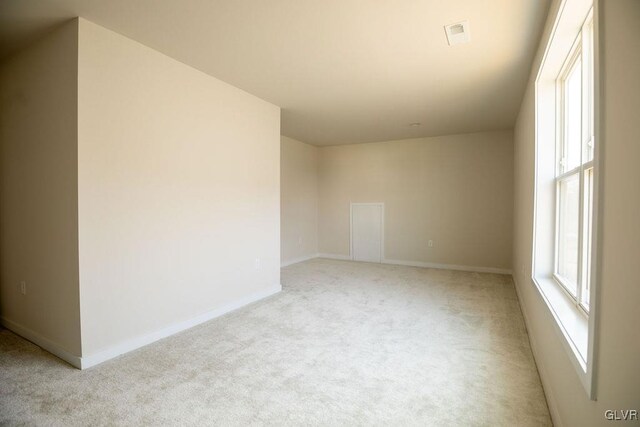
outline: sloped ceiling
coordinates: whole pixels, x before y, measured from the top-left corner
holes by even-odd
[[[135,0],[1,0],[0,5],[0,58],[6,56],[68,19],[79,16],[131,38],[281,107],[283,134],[315,145],[328,145],[377,141],[511,128],[514,124],[548,7],[547,0]],[[471,35],[470,44],[448,46],[443,25],[469,20]]]

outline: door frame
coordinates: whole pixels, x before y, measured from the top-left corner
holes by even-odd
[[[377,202],[357,203],[351,202],[350,205],[350,253],[349,258],[354,261],[353,240],[353,206],[381,206],[381,222],[380,226],[381,228],[380,251],[380,263],[384,263],[384,254],[385,230],[384,226],[385,220],[385,202]]]

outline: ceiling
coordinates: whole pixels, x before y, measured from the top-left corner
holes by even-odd
[[[0,5],[0,59],[70,18],[80,16],[133,39],[281,107],[283,134],[316,145],[334,145],[513,128],[550,0],[134,0],[1,0]],[[469,20],[471,41],[467,44],[448,46],[443,25]]]

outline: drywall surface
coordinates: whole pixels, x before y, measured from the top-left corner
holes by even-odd
[[[513,135],[511,131],[488,132],[320,148],[319,181],[319,253],[348,256],[350,251],[350,203],[385,202],[384,258],[388,260],[503,269],[511,269],[512,221]],[[429,248],[428,241],[433,240],[433,246]]]
[[[77,57],[78,27],[76,19],[60,27],[6,60],[0,65],[0,135],[1,157],[0,174],[0,313],[4,324],[31,339],[49,343],[49,347],[76,356],[80,356],[80,334],[78,276],[77,191]],[[24,280],[27,294],[22,294],[20,284]]]
[[[640,359],[640,342],[637,338],[637,326],[640,321],[640,289],[638,285],[640,244],[640,193],[638,189],[640,174],[637,164],[640,153],[639,133],[640,97],[640,28],[640,3],[636,0],[598,0],[600,67],[601,99],[600,108],[602,156],[603,186],[600,193],[601,237],[598,244],[601,258],[598,286],[599,328],[595,362],[597,402],[589,399],[562,344],[560,336],[554,332],[552,316],[531,280],[535,137],[534,96],[534,80],[540,61],[541,54],[534,63],[533,72],[521,109],[515,130],[514,274],[542,380],[555,424],[563,426],[598,426],[611,424],[605,417],[605,410],[640,410],[640,371],[637,364]],[[547,33],[555,15],[550,13]],[[557,10],[558,2],[554,2],[550,11]],[[637,425],[637,420],[620,424]],[[542,50],[547,42],[543,36]]]
[[[318,148],[282,135],[280,152],[281,160],[281,259],[282,265],[315,256],[318,252]]]
[[[279,108],[131,40],[80,18],[79,45],[79,106],[78,185],[82,354],[89,357],[140,337],[230,305],[279,286],[280,258],[280,148],[280,112]]]

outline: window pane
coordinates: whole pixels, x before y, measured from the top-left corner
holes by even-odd
[[[582,148],[581,133],[582,124],[581,120],[582,102],[582,81],[581,60],[579,57],[566,78],[564,94],[565,98],[565,151],[564,156],[565,166],[564,170],[565,172],[573,169],[581,164],[581,152]]]
[[[577,173],[559,181],[558,186],[558,202],[559,206],[558,219],[558,250],[557,273],[563,280],[569,291],[575,296],[577,289],[578,265],[579,206],[579,174]]]
[[[583,239],[584,243],[583,254],[583,279],[581,295],[582,305],[588,310],[589,304],[591,272],[591,253],[592,235],[593,213],[593,182],[594,180],[593,167],[584,172],[584,201],[583,205],[584,213],[584,226]]]

